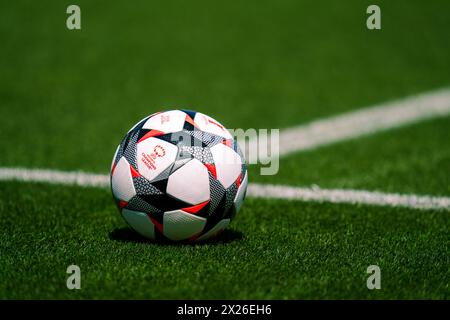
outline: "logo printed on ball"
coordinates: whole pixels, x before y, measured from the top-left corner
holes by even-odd
[[[218,127],[223,131],[225,131],[225,129],[222,125],[217,122],[207,118],[206,116],[203,116],[203,118],[205,122],[206,125],[213,124]]]
[[[164,157],[166,153],[164,148],[160,145],[156,145],[153,150],[152,154],[147,154],[143,152],[141,155],[142,155],[141,161],[146,165],[148,169],[152,170],[156,170],[156,165],[155,160],[160,157]]]
[[[170,116],[168,115],[161,115],[161,125],[165,123],[165,122],[169,122],[170,120]]]
[[[165,150],[162,146],[158,145],[154,147],[154,153],[152,154],[152,158],[154,155],[154,158],[159,157],[163,157],[165,154]]]

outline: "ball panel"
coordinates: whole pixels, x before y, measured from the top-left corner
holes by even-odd
[[[156,138],[149,138],[137,144],[137,166],[140,174],[150,181],[156,177],[169,167],[174,162],[178,152],[178,148],[174,145]]]
[[[201,146],[192,146],[180,145],[182,146],[179,146],[181,154],[186,154],[190,155],[196,159],[203,163],[207,163],[212,164],[214,160],[209,148]]]
[[[170,174],[171,173],[173,173],[179,169],[183,166],[188,162],[191,161],[192,158],[177,158],[177,160],[176,160],[171,168]]]
[[[145,237],[151,239],[155,239],[155,230],[154,225],[146,214],[142,212],[134,211],[127,209],[122,209],[122,216],[130,226],[140,234]]]
[[[125,208],[133,211],[137,211],[145,213],[150,213],[155,215],[159,215],[158,214],[162,216],[163,212],[157,208],[143,200],[139,195],[137,195],[130,199]]]
[[[227,190],[226,188],[226,195],[224,212],[227,213],[228,213],[231,208],[232,208],[234,204],[234,200],[236,197],[238,189],[238,185],[236,180]]]
[[[186,117],[186,113],[179,110],[173,110],[171,111],[163,112],[155,115],[149,118],[145,123],[142,128],[145,129],[151,129],[160,131],[166,133],[170,133],[180,131],[183,129],[184,124]]]
[[[237,213],[240,209],[244,201],[246,193],[248,182],[248,173],[246,172],[244,177],[238,189],[238,191],[234,200],[235,213],[236,212]]]
[[[207,239],[216,235],[220,232],[224,230],[229,224],[230,223],[230,219],[222,219],[212,228],[207,232],[195,240],[198,241],[202,241]]]
[[[123,154],[122,154],[131,165],[136,168],[137,166],[137,162],[136,158],[137,152],[136,153],[137,139],[138,134],[137,132],[133,132],[128,134],[129,138],[125,148],[123,150]]]
[[[209,182],[209,178],[207,169],[198,159],[192,159],[170,175],[168,179],[167,188],[166,190],[169,195],[188,203],[194,205],[207,201],[210,197]]]
[[[163,192],[156,187],[145,178],[141,176],[133,177],[133,181],[137,195],[146,195],[151,194],[149,195],[156,194],[163,194]]]
[[[153,195],[140,195],[139,197],[146,202],[153,205],[154,206],[158,209],[164,212],[169,211],[177,210],[183,208],[191,206],[191,204],[178,199],[166,193],[160,195],[159,194]]]
[[[242,162],[241,158],[234,150],[227,146],[223,144],[217,144],[210,149],[213,156],[217,174],[217,178],[226,189],[233,184],[241,173],[242,166]]]
[[[142,128],[143,125],[147,120],[148,119],[153,116],[157,114],[156,112],[155,114],[148,116],[147,116],[143,118],[134,125],[128,132],[128,134],[133,131]]]
[[[212,216],[214,212],[219,211],[219,206],[226,192],[226,190],[218,180],[210,173],[209,174],[210,198],[209,215]]]
[[[119,144],[116,149],[116,150],[112,159],[111,167],[110,168],[111,173],[115,167],[116,164],[118,160],[117,158],[120,147],[121,147],[120,144]]]
[[[112,189],[114,197],[118,200],[128,201],[136,194],[131,173],[130,169],[130,165],[124,157],[121,157],[114,170],[112,174],[111,181]]]
[[[205,146],[211,147],[217,144],[222,142],[224,139],[224,137],[199,130],[187,130],[186,132],[197,140],[202,142]]]
[[[194,121],[200,130],[223,137],[226,139],[231,139],[233,138],[229,131],[221,124],[219,122],[212,118],[202,113],[198,112],[197,112],[195,116]]]
[[[201,233],[206,223],[206,219],[201,217],[196,216],[182,211],[183,210],[173,210],[165,213],[163,219],[163,233],[168,239],[176,241],[182,240],[186,240]]]

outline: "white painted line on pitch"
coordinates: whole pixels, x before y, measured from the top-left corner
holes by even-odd
[[[0,168],[0,180],[13,180],[29,182],[41,182],[54,184],[73,185],[88,187],[105,187],[109,186],[109,177],[108,175],[79,172],[70,172],[54,170],[40,169],[10,168]]]
[[[262,184],[250,183],[248,188],[247,195],[253,197],[295,200],[338,203],[363,204],[370,205],[393,206],[398,206],[416,209],[443,209],[450,210],[450,197],[439,197],[416,195],[394,194],[360,190],[336,189],[322,189],[318,187],[307,188],[278,185]],[[75,185],[86,187],[109,187],[109,175],[96,174],[80,172],[68,172],[53,170],[16,168],[0,168],[0,180],[13,180],[33,182],[40,182],[56,184]]]
[[[314,121],[306,124],[281,130],[279,148],[280,156],[284,156],[296,152],[313,149],[321,146],[381,131],[398,127],[432,118],[446,116],[450,114],[450,89],[447,88],[416,95],[402,99],[380,104],[331,117]],[[257,146],[258,140],[251,140],[249,150]],[[252,158],[249,163],[255,163],[256,159]]]
[[[362,204],[370,205],[393,206],[398,206],[417,209],[445,209],[450,210],[450,197],[438,197],[418,195],[412,195],[379,192],[375,191],[356,190],[346,189],[322,189],[318,187],[305,188],[279,185],[251,184],[248,189],[247,196],[266,198],[285,199],[309,201],[339,203]]]

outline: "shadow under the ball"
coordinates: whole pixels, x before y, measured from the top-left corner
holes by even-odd
[[[207,240],[199,242],[189,242],[183,241],[177,242],[166,240],[151,240],[144,237],[139,234],[128,227],[121,227],[113,230],[109,233],[109,237],[111,240],[123,242],[142,243],[156,244],[165,245],[184,245],[225,244],[240,240],[243,238],[243,233],[237,230],[230,228],[226,229],[221,233],[217,236]]]

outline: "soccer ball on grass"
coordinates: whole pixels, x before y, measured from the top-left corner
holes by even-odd
[[[175,241],[201,241],[216,235],[225,229],[239,210],[245,198],[248,180],[248,176],[244,157],[236,141],[227,129],[214,119],[202,113],[185,110],[172,110],[151,115],[138,122],[125,136],[115,152],[111,167],[111,187],[113,196],[121,214],[130,227],[143,236],[152,239],[167,239]]]

